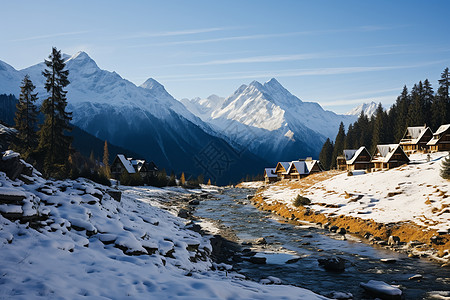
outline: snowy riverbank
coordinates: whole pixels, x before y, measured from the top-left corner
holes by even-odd
[[[445,261],[450,259],[449,249],[450,217],[450,181],[440,178],[441,161],[449,154],[446,152],[432,153],[429,162],[426,154],[415,154],[410,157],[411,164],[394,169],[366,174],[364,171],[355,171],[351,177],[345,172],[326,172],[329,174],[317,174],[300,180],[284,181],[273,184],[259,190],[255,199],[262,208],[281,211],[289,218],[293,215],[297,216],[297,211],[303,211],[303,215],[307,221],[324,223],[328,220],[339,221],[338,226],[354,232],[364,235],[360,230],[369,230],[370,224],[376,227],[380,224],[384,224],[387,228],[382,234],[399,235],[403,244],[422,238],[413,251],[420,252],[431,248],[440,251],[428,252],[436,254]],[[293,204],[293,200],[297,195],[301,195],[311,200],[311,204],[304,207],[296,208]],[[391,230],[390,226],[395,227],[397,231]],[[361,227],[362,222],[367,225]],[[376,236],[376,229],[372,234]]]
[[[209,238],[186,228],[184,221],[162,207],[162,202],[178,197],[183,197],[184,190],[148,188],[124,188],[120,202],[111,198],[114,192],[105,187],[83,179],[60,181],[52,181],[41,178],[39,173],[34,170],[27,177],[27,184],[18,179],[13,181],[0,171],[0,254],[0,299],[16,298],[21,299],[75,299],[81,297],[92,299],[118,299],[129,297],[136,299],[256,299],[279,298],[286,299],[327,299],[308,290],[292,286],[278,285],[264,285],[244,279],[242,275],[225,271],[226,266],[218,266],[210,259],[211,245]]]

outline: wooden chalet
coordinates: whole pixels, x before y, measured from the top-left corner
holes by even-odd
[[[433,138],[433,134],[430,128],[425,126],[412,127],[408,127],[403,137],[400,142],[400,144],[405,153],[411,153],[417,151],[422,151],[427,150],[427,143]]]
[[[358,149],[349,149],[343,150],[343,156],[342,156],[345,160],[345,169],[341,167],[341,170],[346,170],[350,171],[357,170],[363,170],[370,169],[373,167],[373,163],[371,162],[372,158],[370,154],[367,149],[363,146]]]
[[[293,179],[298,179],[303,178],[313,173],[316,173],[324,171],[323,170],[318,160],[312,160],[311,158],[305,159],[307,160],[292,161],[287,172],[288,174],[288,178]]]
[[[434,152],[439,151],[450,151],[450,124],[445,124],[447,125],[441,125],[438,129],[433,135],[432,139],[427,143],[427,146],[429,150]]]
[[[285,179],[289,179],[288,170],[290,166],[290,162],[278,162],[276,168],[275,167],[275,172],[277,175],[278,180]]]
[[[377,170],[389,169],[394,168],[400,166],[409,162],[409,158],[403,150],[400,144],[389,144],[387,145],[377,145],[377,150],[373,157],[371,162],[374,164],[374,169]]]
[[[126,158],[124,154],[117,154],[110,168],[111,170],[111,174],[114,179],[120,179],[121,174],[125,172],[129,174],[134,174],[138,173],[143,179],[150,176],[155,176],[158,169],[156,165],[152,162],[148,162],[144,160],[134,159],[130,158]]]
[[[275,172],[276,168],[265,168],[264,175],[265,180],[265,184],[267,184],[278,181],[277,173]]]

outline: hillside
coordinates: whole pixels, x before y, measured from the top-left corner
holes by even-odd
[[[202,236],[188,228],[186,222],[160,207],[159,201],[168,201],[189,196],[192,192],[181,190],[174,191],[154,188],[137,189],[122,187],[123,195],[119,201],[116,191],[83,179],[59,181],[45,180],[29,165],[25,164],[26,171],[20,176],[29,183],[17,179],[12,181],[0,170],[0,263],[1,267],[0,298],[42,299],[55,298],[75,299],[79,298],[100,299],[238,299],[264,299],[281,297],[285,299],[327,299],[305,289],[283,285],[264,285],[246,280],[241,274],[226,271],[232,266],[215,264],[210,257],[212,248],[209,236]],[[1,161],[17,161],[17,153],[5,152]]]
[[[261,189],[257,192],[256,201],[263,207],[278,210],[289,216],[297,211],[301,212],[298,217],[314,222],[330,222],[344,228],[348,226],[349,231],[364,234],[364,229],[387,240],[390,235],[399,235],[402,243],[407,243],[417,239],[434,249],[447,249],[445,245],[450,244],[450,200],[449,196],[450,182],[441,178],[439,174],[442,159],[449,154],[445,152],[431,154],[431,161],[427,162],[426,155],[420,154],[415,154],[410,157],[412,163],[395,169],[365,174],[364,171],[355,171],[353,176],[348,176],[346,172],[331,171],[314,175],[298,181],[282,181]],[[311,205],[306,206],[316,214],[305,214],[304,208],[295,208],[292,201],[298,194],[311,199]],[[377,224],[382,224],[383,230],[377,230]]]

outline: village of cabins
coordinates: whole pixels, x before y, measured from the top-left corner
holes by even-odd
[[[377,145],[375,153],[371,155],[364,145],[357,149],[344,149],[342,155],[337,157],[336,162],[336,166],[337,170],[345,171],[366,170],[370,172],[394,168],[409,163],[409,155],[416,152],[427,152],[450,151],[450,124],[440,126],[434,134],[428,126],[407,127],[403,137],[398,144]],[[311,174],[324,171],[319,161],[311,158],[301,160],[288,162],[278,162],[275,168],[265,168],[264,173],[265,183],[267,184],[284,179],[299,179],[307,176]]]

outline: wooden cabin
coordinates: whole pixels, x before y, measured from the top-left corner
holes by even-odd
[[[278,181],[277,173],[276,172],[276,168],[265,168],[264,172],[265,184],[269,184]]]
[[[287,172],[290,179],[298,179],[303,178],[311,174],[320,172],[324,171],[320,164],[318,160],[312,160],[310,157],[309,159],[296,161],[292,161]]]
[[[347,166],[345,156],[337,156],[336,160],[337,166],[337,170],[343,171],[347,170]]]
[[[450,151],[450,124],[445,124],[447,125],[441,125],[438,129],[433,135],[432,139],[427,143],[427,146],[429,150],[434,152],[439,151]]]
[[[277,175],[278,180],[285,179],[289,179],[288,172],[287,172],[290,166],[290,162],[278,162],[276,168],[275,167],[275,172]]]
[[[150,176],[155,176],[158,170],[157,166],[152,162],[147,162],[144,160],[137,159],[127,158],[122,154],[117,154],[110,168],[111,170],[111,174],[114,179],[120,179],[120,177],[123,172],[127,172],[129,174],[134,174],[138,173],[143,179]]]
[[[409,159],[405,152],[403,150],[400,144],[389,144],[387,145],[377,145],[377,149],[371,161],[374,165],[374,170],[379,170],[395,168],[408,163]]]
[[[413,127],[409,127],[407,128],[403,137],[400,142],[400,144],[405,153],[411,153],[417,151],[424,151],[428,149],[427,144],[433,137],[433,134],[430,128],[425,126]]]
[[[370,154],[367,149],[363,146],[358,149],[352,149],[344,150],[343,152],[346,164],[346,170],[350,171],[357,170],[363,170],[370,169],[373,167],[373,163],[371,162],[372,158]]]

